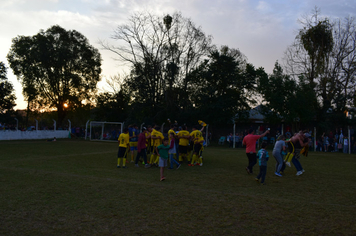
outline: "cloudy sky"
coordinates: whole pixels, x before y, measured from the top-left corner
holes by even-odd
[[[241,50],[255,67],[263,67],[268,73],[272,72],[274,64],[277,60],[282,61],[284,51],[294,40],[297,30],[301,27],[298,21],[304,15],[311,13],[315,6],[321,9],[321,14],[333,18],[342,18],[356,15],[356,0],[267,0],[263,1],[253,0],[0,0],[0,60],[8,66],[6,56],[9,51],[12,39],[19,35],[32,36],[38,33],[41,28],[45,30],[56,24],[68,30],[77,30],[89,39],[91,45],[99,49],[102,55],[102,82],[98,85],[101,91],[107,89],[104,80],[125,70],[113,59],[114,55],[109,52],[101,50],[98,41],[110,39],[116,26],[125,23],[130,15],[137,11],[147,11],[159,15],[164,15],[179,11],[184,17],[189,18],[207,34],[213,36],[213,43],[217,45],[227,45],[232,48],[237,48]],[[25,108],[27,104],[23,101],[22,88],[10,68],[7,75],[15,87],[17,99],[17,109]]]

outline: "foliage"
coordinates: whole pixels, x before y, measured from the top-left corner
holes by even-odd
[[[213,122],[220,125],[234,122],[232,120],[234,116],[240,112],[245,111],[250,109],[250,104],[254,102],[250,95],[255,88],[257,73],[253,66],[249,64],[247,64],[244,56],[241,52],[235,49],[230,49],[226,46],[222,46],[220,51],[214,50],[209,54],[209,59],[200,65],[195,72],[190,75],[192,81],[191,90],[191,99],[198,113],[208,121],[206,122]]]
[[[283,121],[287,123],[295,125],[300,122],[304,124],[310,124],[315,118],[317,107],[315,95],[309,81],[300,76],[299,81],[294,80],[288,75],[284,74],[281,65],[276,61],[273,73],[268,77],[261,77],[258,83],[258,88],[265,102],[263,112],[269,122],[277,124]]]
[[[4,63],[0,61],[0,114],[3,119],[7,112],[9,116],[9,113],[13,111],[13,109],[16,105],[15,103],[16,97],[14,93],[14,89],[12,84],[8,81],[7,74],[7,69]]]
[[[145,13],[136,13],[129,19],[128,24],[124,24],[117,27],[113,38],[123,45],[116,47],[104,42],[101,43],[104,48],[113,52],[118,56],[120,60],[131,65],[130,75],[125,78],[128,87],[131,95],[130,99],[132,103],[131,107],[135,112],[130,114],[137,116],[130,119],[139,118],[151,117],[156,122],[161,122],[170,117],[178,117],[192,108],[189,98],[188,90],[189,84],[189,75],[201,61],[208,52],[211,47],[211,36],[206,36],[198,26],[197,28],[190,19],[184,17],[179,13],[175,13],[171,16],[167,15],[163,17]]]
[[[67,31],[59,26],[55,25],[45,31],[42,30],[37,34],[33,36],[19,36],[13,39],[11,49],[7,56],[11,67],[14,73],[22,83],[24,96],[27,100],[29,104],[32,103],[39,109],[48,108],[56,108],[58,113],[58,122],[60,125],[65,116],[64,104],[66,103],[73,108],[82,106],[83,101],[89,102],[95,95],[97,82],[100,80],[101,67],[101,58],[98,50],[91,46],[86,38],[80,33],[74,30]]]
[[[316,110],[316,119],[319,125],[324,122],[331,124],[336,117],[345,117],[344,112],[353,105],[355,96],[356,74],[356,27],[355,20],[349,17],[332,21],[328,18],[322,19],[318,19],[318,10],[311,17],[307,17],[304,23],[304,27],[300,31],[294,43],[287,49],[285,60],[287,73],[296,78],[302,77],[307,79],[316,96],[317,101]],[[345,119],[338,121],[344,123]]]

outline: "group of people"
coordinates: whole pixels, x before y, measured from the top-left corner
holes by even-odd
[[[282,177],[286,166],[290,167],[292,162],[295,167],[297,171],[296,175],[298,176],[304,173],[304,170],[299,160],[301,154],[307,156],[308,154],[309,133],[305,133],[301,131],[292,136],[289,140],[284,135],[280,135],[277,140],[274,146],[272,154],[276,160],[275,173],[276,176]],[[270,131],[268,130],[260,135],[255,135],[253,129],[249,129],[249,134],[244,137],[243,143],[246,147],[246,153],[248,160],[248,165],[246,168],[247,174],[253,174],[253,168],[256,164],[258,159],[260,171],[255,180],[263,185],[265,184],[265,180],[267,169],[267,163],[269,159],[269,155],[266,150],[267,142],[262,142],[261,147],[261,151],[260,149],[256,155],[256,142],[261,138],[265,137]],[[288,148],[288,153],[285,152]]]
[[[331,130],[328,135],[324,132],[320,139],[317,142],[316,150],[318,151],[331,152],[338,152],[349,153],[349,144],[351,152],[355,152],[356,150],[354,131],[352,127],[351,126],[350,132],[350,136],[351,140],[349,140],[348,135],[343,133],[342,129],[341,128],[339,132],[337,128],[335,133],[334,134]]]
[[[142,158],[145,167],[148,168],[152,166],[156,166],[160,167],[160,181],[165,180],[164,169],[168,164],[168,159],[170,163],[169,169],[173,169],[175,164],[177,170],[186,160],[189,166],[203,166],[203,158],[202,156],[204,139],[202,133],[204,126],[199,130],[199,125],[193,127],[191,133],[187,129],[187,125],[179,126],[176,124],[172,124],[166,135],[159,131],[159,126],[150,127],[142,127],[141,133],[136,125],[131,125],[123,130],[118,139],[119,144],[117,168],[126,168],[126,164],[129,151],[131,155],[131,162],[135,163],[138,168]],[[133,154],[137,151],[136,158]],[[148,159],[148,155],[150,155],[149,162]]]

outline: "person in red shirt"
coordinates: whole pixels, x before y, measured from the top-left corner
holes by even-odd
[[[244,137],[243,141],[243,145],[247,146],[246,147],[246,153],[249,162],[247,168],[246,166],[246,171],[250,174],[254,173],[253,172],[253,166],[257,163],[256,146],[256,141],[269,133],[269,129],[261,135],[254,135],[254,131],[255,130],[251,129],[249,130],[249,134]]]
[[[146,128],[144,127],[143,126],[142,131],[139,135],[137,146],[137,154],[135,162],[135,166],[138,167],[139,167],[138,162],[141,156],[142,157],[143,157],[145,165],[145,168],[151,167],[150,166],[147,162],[147,155],[146,150],[147,152],[146,139],[146,133],[148,132]]]

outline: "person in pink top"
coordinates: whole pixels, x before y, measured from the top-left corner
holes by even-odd
[[[248,158],[248,166],[246,167],[246,171],[250,174],[254,173],[253,172],[253,166],[257,163],[256,146],[256,141],[269,133],[269,130],[268,130],[261,135],[254,135],[254,131],[252,128],[249,130],[249,134],[244,137],[243,141],[243,145],[247,146],[246,147],[246,154]]]

